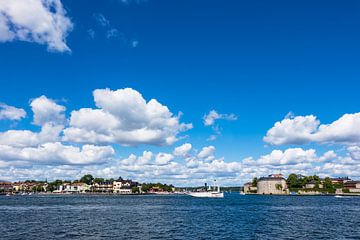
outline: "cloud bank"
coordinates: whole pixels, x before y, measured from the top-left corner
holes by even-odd
[[[192,124],[180,123],[180,116],[174,116],[167,107],[161,104],[156,99],[152,99],[147,102],[140,93],[130,88],[113,91],[109,89],[98,89],[93,92],[95,104],[98,108],[94,109],[90,108],[83,108],[72,112],[70,119],[70,126],[64,130],[64,140],[67,141],[81,143],[114,143],[126,146],[134,146],[142,144],[159,145],[171,145],[178,140],[177,135],[192,128]]]
[[[46,45],[49,51],[63,52],[67,52],[71,51],[66,42],[66,38],[73,27],[71,20],[67,17],[66,12],[60,0],[0,0],[0,42],[23,41],[36,43]]]
[[[350,144],[360,144],[360,113],[355,113],[353,114],[345,114],[335,121],[329,124],[321,124],[317,117],[313,115],[292,117],[283,119],[282,121],[276,122],[274,126],[269,130],[263,140],[267,143],[274,145],[299,144],[304,144],[312,142],[321,143]]]

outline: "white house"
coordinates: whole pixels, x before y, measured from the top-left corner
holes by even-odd
[[[90,191],[90,185],[89,185],[85,183],[66,183],[61,185],[60,185],[57,190],[54,191],[54,193],[83,193],[89,191]]]
[[[137,186],[137,183],[133,182],[134,181],[128,180],[118,179],[113,182],[113,193],[124,194],[131,194],[132,192],[132,187]]]

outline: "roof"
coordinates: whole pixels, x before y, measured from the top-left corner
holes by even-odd
[[[343,184],[355,184],[360,183],[360,181],[356,181],[350,180],[352,181],[348,181],[345,183]]]
[[[263,177],[259,178],[258,182],[261,181],[273,181],[286,180],[284,178],[280,177]]]
[[[12,183],[10,182],[0,182],[0,185],[12,185]]]
[[[341,181],[346,180],[350,180],[349,177],[339,177],[335,178],[330,178],[330,180],[335,181]]]
[[[112,182],[100,182],[96,184],[103,185],[111,185],[114,183]]]
[[[69,185],[76,186],[81,186],[88,185],[88,184],[80,182],[76,182],[78,183],[73,183]]]

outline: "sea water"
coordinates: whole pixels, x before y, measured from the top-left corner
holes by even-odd
[[[173,196],[108,196],[64,195],[0,196],[0,239],[360,239],[360,197],[336,198],[332,196],[271,196],[241,195],[237,193],[226,194],[224,198],[193,198],[185,195]]]

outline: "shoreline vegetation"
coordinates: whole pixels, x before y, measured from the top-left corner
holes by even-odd
[[[304,195],[302,196],[311,195],[324,195],[355,196],[360,196],[360,181],[353,180],[348,177],[343,177],[331,178],[329,177],[321,178],[317,175],[307,176],[291,173],[286,179],[282,174],[273,174],[266,177],[256,178],[258,177],[253,178],[251,182],[245,183],[243,189],[243,194],[278,195]]]

